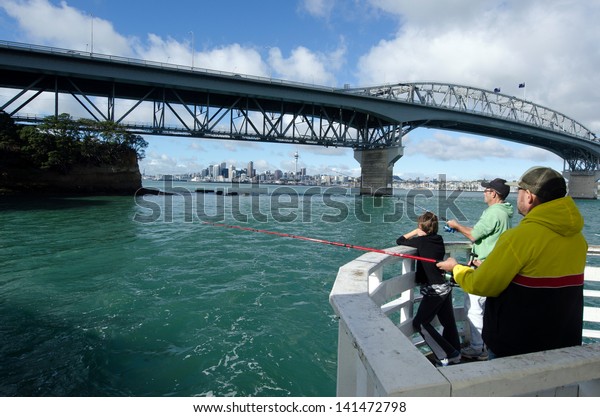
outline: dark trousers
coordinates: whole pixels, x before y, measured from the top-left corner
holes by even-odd
[[[413,319],[413,328],[420,333],[435,355],[440,360],[453,355],[460,351],[460,340],[454,315],[451,291],[450,293],[441,296],[437,295],[425,295],[422,299],[417,312]],[[442,336],[431,324],[431,321],[435,318],[436,314],[443,328]]]

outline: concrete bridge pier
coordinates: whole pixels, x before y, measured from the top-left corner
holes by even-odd
[[[563,175],[568,181],[568,195],[577,199],[598,199],[598,181],[600,178],[600,170],[596,170],[594,171],[564,171]]]
[[[387,196],[393,195],[393,190],[392,186],[393,178],[393,168],[394,164],[399,158],[403,156],[403,147],[399,147],[355,150],[354,157],[361,165],[361,180],[360,195]]]

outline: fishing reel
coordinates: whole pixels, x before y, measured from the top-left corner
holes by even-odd
[[[452,271],[450,271],[442,273],[443,278],[451,285],[454,286],[458,286],[458,285],[454,279]]]
[[[442,272],[442,276],[445,280],[449,282],[449,284],[454,286],[458,286],[454,278],[453,273],[452,271],[444,271],[446,272]],[[478,255],[471,251],[469,255],[468,263],[466,265],[461,263],[459,265],[467,266],[468,267],[472,269],[477,269],[477,265],[474,264],[475,259],[479,256]]]

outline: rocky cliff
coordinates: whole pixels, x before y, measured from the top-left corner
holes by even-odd
[[[76,165],[64,173],[48,170],[33,168],[15,155],[6,154],[0,155],[0,194],[34,194],[57,195],[132,195],[142,187],[141,175],[136,155],[133,151],[121,162],[110,166],[104,165],[96,166],[92,165],[80,166]]]

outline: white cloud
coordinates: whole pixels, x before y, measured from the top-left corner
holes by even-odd
[[[192,52],[191,45],[187,43],[183,43],[169,37],[165,39],[155,34],[148,34],[147,39],[147,45],[143,46],[140,44],[136,51],[136,55],[150,61],[162,62],[179,65],[191,66],[192,62]]]
[[[597,42],[600,37],[600,26],[593,23],[600,19],[600,8],[598,2],[580,2],[572,0],[533,0],[524,2],[515,0],[461,0],[446,2],[431,0],[415,2],[398,2],[391,0],[372,0],[371,4],[397,16],[399,20],[398,31],[392,39],[382,40],[358,61],[359,84],[368,85],[409,81],[437,81],[469,85],[490,89],[501,87],[503,93],[521,96],[525,92],[526,98],[571,116],[594,131],[600,130],[600,118],[596,110],[600,92],[596,87],[600,82],[600,49]],[[526,91],[517,89],[520,82],[526,82]]]
[[[174,156],[168,153],[163,153],[151,151],[146,153],[146,158],[140,161],[140,170],[150,175],[171,174],[181,174],[199,172],[208,166],[199,162],[195,156],[191,155],[183,157]]]
[[[268,170],[273,171],[278,168],[274,168],[267,160],[263,159],[257,159],[253,161],[253,166],[257,173],[268,171]]]
[[[194,47],[194,55],[192,60],[192,46],[191,37],[183,42],[178,41],[170,37],[164,38],[155,34],[148,34],[147,44],[137,46],[136,53],[142,59],[186,66],[205,69],[258,76],[268,76],[268,70],[259,52],[252,48],[247,48],[237,44],[225,45],[209,50],[199,51]]]
[[[313,146],[310,152],[315,155],[320,155],[332,157],[335,156],[340,156],[353,155],[353,150],[348,148],[336,147],[329,147]]]
[[[270,66],[274,69],[277,76],[285,79],[321,85],[335,85],[335,78],[332,70],[337,69],[341,65],[344,53],[344,47],[328,55],[315,53],[306,48],[301,46],[294,49],[289,57],[285,58],[279,48],[270,48],[268,61]]]
[[[192,35],[180,42],[168,36],[164,38],[156,34],[148,33],[146,41],[142,43],[137,37],[127,37],[117,33],[111,23],[96,16],[92,17],[84,12],[69,6],[65,1],[56,6],[46,0],[12,1],[8,0],[0,4],[7,14],[16,20],[23,31],[25,41],[69,49],[89,51],[93,48],[93,52],[189,66],[192,66]],[[194,67],[261,76],[270,76],[269,71],[259,52],[254,49],[236,43],[202,51],[195,50]]]
[[[408,1],[386,0],[368,0],[371,5],[393,15],[397,15],[401,22],[418,22],[419,26],[424,27],[430,27],[442,28],[446,26],[459,26],[465,23],[470,23],[473,19],[477,18],[493,9],[494,5],[502,2],[495,0],[454,0],[448,1],[430,0]]]
[[[145,159],[140,162],[140,166],[142,170],[147,169],[155,173],[160,173],[173,172],[169,170],[173,167],[179,165],[176,159],[166,154],[159,154],[155,152],[147,152]]]
[[[195,60],[196,67],[232,72],[240,74],[248,74],[258,76],[268,76],[268,70],[260,55],[256,50],[245,48],[238,44],[234,44],[224,46],[211,50],[196,53]]]
[[[206,151],[204,146],[203,145],[203,140],[193,138],[192,137],[191,142],[189,145],[189,149],[196,152],[204,152]]]
[[[481,161],[493,158],[505,159],[509,161],[520,160],[528,160],[557,162],[561,159],[554,154],[541,148],[535,148],[492,138],[480,138],[475,136],[455,135],[439,131],[434,131],[433,135],[417,140],[404,140],[405,156],[418,155],[423,155],[432,159],[443,161],[463,161],[474,160]]]
[[[111,23],[103,19],[86,14],[82,11],[69,6],[66,2],[62,1],[58,7],[45,0],[13,1],[7,0],[0,5],[8,15],[18,21],[20,27],[29,41],[54,46],[58,45],[63,48],[90,51],[97,53],[131,56],[134,39],[129,39],[117,33]]]
[[[303,9],[311,15],[317,17],[321,18],[325,18],[329,17],[335,5],[335,0],[303,0],[300,5],[302,9]]]

